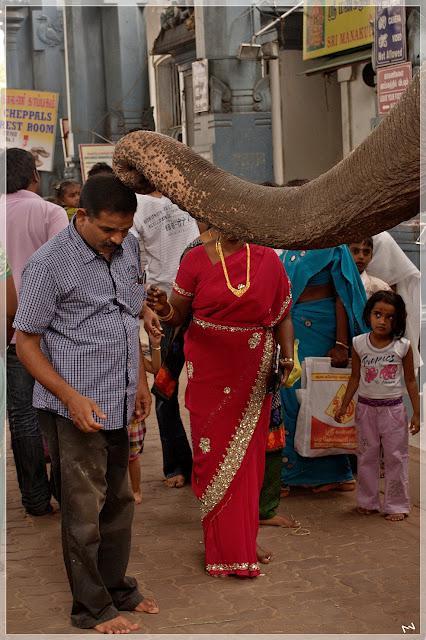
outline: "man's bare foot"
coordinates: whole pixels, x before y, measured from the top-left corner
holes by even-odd
[[[138,492],[134,492],[134,498],[135,504],[141,504],[142,500],[142,495],[140,491]]]
[[[278,526],[285,528],[298,528],[301,523],[292,516],[276,515],[271,518],[266,520],[259,520],[259,524],[263,525]]]
[[[185,478],[183,475],[179,474],[177,475],[169,478],[165,478],[164,481],[167,487],[172,488],[182,488],[185,484]]]
[[[257,559],[260,563],[264,564],[268,564],[272,561],[273,557],[271,552],[263,550],[259,545],[256,545],[256,551]]]
[[[94,626],[93,628],[100,633],[107,634],[126,634],[135,631],[140,628],[137,623],[132,623],[122,616],[120,615],[112,619]]]
[[[159,613],[159,607],[155,600],[152,598],[144,598],[136,607],[133,611],[139,612],[143,612],[151,614],[155,614]]]
[[[409,516],[405,513],[393,513],[391,514],[387,514],[385,515],[385,519],[389,521],[402,521]]]
[[[377,513],[377,510],[372,510],[358,506],[356,510],[357,512],[358,513],[364,515],[370,515],[374,513]]]

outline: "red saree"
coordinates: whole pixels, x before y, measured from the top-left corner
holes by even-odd
[[[266,393],[274,347],[272,328],[290,311],[291,299],[289,283],[281,262],[273,250],[251,244],[251,286],[240,299],[227,288],[221,263],[212,264],[203,246],[192,249],[182,260],[174,287],[175,293],[192,298],[193,319],[185,336],[185,354],[188,378],[186,405],[190,413],[193,450],[193,490],[201,505],[205,545],[206,569],[211,575],[226,574],[254,577],[260,574],[256,553],[256,543],[259,515],[259,496],[263,481],[266,446],[271,406],[271,394]],[[230,280],[234,287],[246,281],[246,248],[225,258]]]

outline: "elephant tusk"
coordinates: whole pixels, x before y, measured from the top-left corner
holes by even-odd
[[[420,173],[420,77],[426,71],[417,74],[398,103],[366,140],[335,166],[317,178],[300,187],[266,187],[248,182],[223,171],[192,151],[189,147],[167,136],[149,131],[132,132],[117,142],[112,166],[116,174],[126,185],[141,193],[158,190],[198,220],[210,223],[225,234],[248,241],[277,248],[322,248],[361,239],[389,228],[416,215],[419,211]]]

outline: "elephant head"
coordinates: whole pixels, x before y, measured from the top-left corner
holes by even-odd
[[[349,242],[380,232],[416,215],[419,209],[420,161],[419,157],[420,87],[420,74],[417,74],[402,98],[366,140],[333,168],[303,186],[274,188],[251,183],[226,173],[195,153],[188,147],[170,137],[150,131],[139,131],[128,134],[117,143],[113,161],[114,171],[124,183],[138,192],[147,193],[155,189],[160,191],[195,218],[213,225],[226,234],[252,242],[278,248],[321,248]]]

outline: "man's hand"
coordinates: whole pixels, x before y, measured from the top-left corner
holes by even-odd
[[[163,335],[161,324],[159,319],[155,312],[151,309],[145,303],[143,310],[144,329],[148,334],[153,336],[156,338]]]
[[[93,414],[104,420],[108,417],[100,408],[95,401],[76,392],[73,392],[64,402],[70,414],[71,419],[77,428],[84,432],[89,433],[97,432],[104,427],[93,419]]]
[[[151,408],[152,401],[152,397],[150,392],[146,384],[140,384],[137,390],[135,404],[134,416],[137,421],[141,421],[145,419],[149,416]]]
[[[335,345],[327,354],[331,359],[331,367],[343,368],[347,367],[349,359],[348,356],[348,350],[344,346],[340,345]]]

